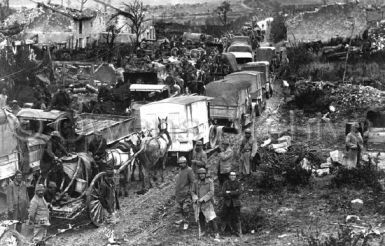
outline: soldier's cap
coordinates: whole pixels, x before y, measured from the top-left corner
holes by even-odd
[[[200,168],[197,170],[197,174],[206,174],[206,169],[204,168]]]
[[[245,133],[251,133],[251,129],[247,128],[246,130],[245,128]]]
[[[44,191],[45,189],[44,185],[42,184],[37,184],[35,190],[35,192],[40,191]]]
[[[202,141],[197,141],[196,144],[196,146],[202,146],[203,145]]]
[[[19,103],[18,102],[17,100],[14,100],[10,103],[15,104]]]
[[[178,164],[182,163],[186,163],[187,161],[186,157],[182,156],[178,158]]]
[[[19,174],[22,175],[22,172],[20,170],[16,170],[15,175],[15,176]]]
[[[60,139],[60,133],[58,131],[55,131],[51,132],[50,136],[53,137],[59,137]]]

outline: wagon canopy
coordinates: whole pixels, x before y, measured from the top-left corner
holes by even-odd
[[[18,124],[18,121],[16,117],[10,113],[9,113],[2,109],[0,109],[0,164],[2,157],[9,155],[16,151],[17,143],[17,138],[15,134],[14,133],[16,128]]]
[[[217,80],[219,81],[214,81],[206,85],[206,96],[212,97],[215,98],[211,101],[210,105],[222,106],[239,106],[239,100],[241,96],[241,91],[250,89],[250,83],[232,83],[228,82],[225,80]]]
[[[68,112],[60,111],[56,110],[46,111],[39,109],[23,108],[25,109],[22,109],[18,112],[17,117],[20,118],[27,120],[32,120],[51,121],[55,121],[58,119],[64,118],[68,118],[69,117],[69,113]]]

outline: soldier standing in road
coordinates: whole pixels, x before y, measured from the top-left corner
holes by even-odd
[[[192,155],[192,159],[191,164],[192,162],[192,168],[194,172],[194,174],[197,174],[197,170],[200,168],[205,168],[207,171],[207,155],[203,149],[202,147],[203,145],[202,141],[197,141],[196,145],[195,146],[195,150],[194,150]]]
[[[215,220],[216,216],[214,209],[213,201],[214,195],[214,184],[212,180],[206,177],[206,169],[202,168],[197,170],[198,178],[195,182],[193,186],[192,192],[192,196],[193,202],[197,204],[197,209],[199,209],[199,221],[201,228],[205,228],[205,223],[211,223],[215,234],[215,240],[219,240],[218,226]]]
[[[38,184],[35,189],[35,194],[31,201],[29,209],[29,224],[34,224],[33,239],[32,239],[34,243],[40,245],[45,245],[43,240],[47,234],[47,229],[50,225],[49,218],[49,205],[44,198],[44,194],[45,188],[43,184]]]
[[[256,141],[255,141],[251,135],[251,131],[250,129],[246,129],[245,131],[245,135],[241,142],[240,147],[240,152],[241,156],[240,160],[239,173],[243,175],[249,175],[251,171],[251,165],[250,165],[253,160],[253,159],[257,152],[258,148]]]
[[[236,172],[230,172],[229,180],[225,181],[225,182],[222,188],[222,194],[224,198],[223,211],[223,220],[225,223],[224,231],[228,225],[233,233],[234,232],[239,238],[241,235],[240,210],[241,206],[240,199],[241,191],[241,187],[240,182],[236,180]]]
[[[14,181],[9,184],[7,188],[7,197],[8,215],[8,219],[13,220],[17,220],[20,222],[16,224],[16,230],[21,233],[21,226],[22,222],[28,219],[28,214],[29,200],[26,183],[22,179],[23,177],[21,172],[17,170]]]
[[[179,175],[178,173],[176,180],[175,193],[176,200],[179,204],[183,219],[181,222],[184,222],[183,229],[188,229],[187,217],[192,203],[191,200],[191,191],[194,181],[194,176],[193,172],[191,168],[187,166],[187,159],[183,156],[182,156],[178,159],[178,163],[180,167]]]
[[[218,169],[218,178],[220,186],[222,186],[225,181],[229,178],[229,174],[231,170],[232,166],[233,156],[233,151],[230,147],[229,144],[230,143],[226,140],[222,142],[222,146],[220,150],[219,156]]]

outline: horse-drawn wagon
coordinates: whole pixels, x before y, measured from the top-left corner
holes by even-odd
[[[203,96],[181,96],[170,98],[144,105],[140,109],[141,125],[143,130],[147,129],[151,131],[152,135],[156,135],[159,131],[157,125],[159,118],[163,119],[167,117],[168,131],[172,142],[168,151],[172,155],[176,156],[181,155],[189,155],[193,149],[196,141],[202,141],[203,143],[208,145],[209,141],[209,134],[210,128],[208,112],[208,103],[211,98]]]
[[[120,145],[119,141],[129,136],[132,132],[133,118],[110,115],[81,114],[74,117],[70,113],[53,110],[48,112],[35,109],[22,109],[17,115],[23,126],[21,131],[24,141],[28,146],[22,154],[29,157],[29,164],[33,171],[34,181],[30,184],[43,183],[47,186],[50,182],[54,182],[58,189],[57,202],[53,209],[52,216],[61,219],[74,219],[85,211],[89,213],[91,221],[97,226],[104,222],[106,211],[112,212],[117,204],[117,199],[114,192],[122,173],[126,181],[129,176],[129,166],[133,164],[136,156],[132,149],[125,144]],[[48,134],[53,131],[58,131],[65,144],[74,146],[69,155],[61,157],[58,162],[52,163],[48,172],[44,177],[39,176],[40,162],[47,142],[49,138]],[[116,148],[107,150],[106,161],[114,164],[115,173],[113,177],[108,176],[106,172],[95,167],[93,158],[87,151],[95,131],[100,132],[109,146],[116,144]],[[38,145],[32,145],[28,143],[35,143]]]

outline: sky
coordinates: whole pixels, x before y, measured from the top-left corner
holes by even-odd
[[[221,1],[219,0],[143,0],[143,4],[156,5],[176,4],[189,3],[201,3],[206,2]],[[19,7],[23,6],[28,7],[32,7],[36,6],[36,4],[29,0],[8,0],[10,1],[10,5],[14,7]],[[118,5],[123,2],[129,2],[129,0],[112,0],[112,4],[115,6]],[[95,4],[97,4],[92,0],[88,0],[88,1],[85,6],[91,6]],[[60,4],[62,0],[51,0],[52,3],[56,3]],[[72,4],[80,2],[80,0],[70,0]],[[37,2],[47,2],[47,0],[34,0]],[[64,3],[67,3],[68,0],[63,0]]]

